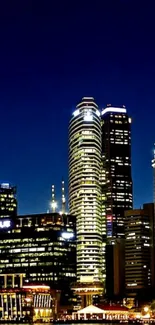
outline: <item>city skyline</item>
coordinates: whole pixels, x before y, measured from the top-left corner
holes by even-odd
[[[35,7],[20,2],[20,6],[1,4],[1,37],[0,87],[1,131],[2,136],[1,145],[0,176],[1,182],[8,182],[17,186],[17,195],[20,214],[44,212],[48,210],[51,196],[51,185],[55,183],[55,189],[57,200],[61,200],[61,178],[64,177],[67,193],[68,163],[68,154],[67,150],[68,136],[68,122],[77,102],[84,96],[93,96],[99,107],[104,108],[107,103],[120,106],[125,105],[133,121],[132,126],[132,149],[133,199],[133,206],[138,207],[145,202],[153,202],[153,173],[150,162],[153,158],[153,145],[155,140],[154,121],[155,116],[154,79],[155,66],[154,61],[155,48],[153,42],[153,12],[152,8],[143,4],[139,5],[133,1],[119,1],[116,5],[113,0],[109,5],[105,3],[92,5],[78,2],[74,9],[62,3],[61,10],[59,4],[46,3]]]
[[[49,181],[48,184],[48,188],[44,189],[47,193],[48,197],[46,197],[44,203],[43,201],[44,209],[45,210],[40,210],[32,208],[32,209],[29,208],[27,213],[34,213],[34,214],[47,212],[48,211],[52,212],[52,208],[51,204],[52,200],[52,185],[54,185],[55,189],[55,194],[56,210],[57,212],[61,212],[62,204],[62,179],[64,178],[63,174],[61,177],[61,172],[60,172],[58,177],[55,182],[55,183]],[[25,210],[21,211],[20,207],[20,203],[21,203],[18,198],[20,194],[18,190],[18,186],[16,183],[12,183],[7,179],[3,179],[0,184],[7,184],[12,186],[16,186],[17,190],[17,200],[18,202],[17,209],[18,214],[25,214],[24,211]],[[150,200],[144,200],[145,203],[149,203],[153,202],[153,172],[151,167],[151,162],[154,156],[153,157],[154,151],[154,147],[152,144],[152,148],[151,152],[152,156],[150,156],[150,162],[149,169],[151,169],[151,187],[152,193],[150,193]],[[68,187],[68,170],[67,168],[64,173],[65,175],[67,170],[67,175],[65,180],[64,181],[66,201],[66,211],[69,212],[68,198],[69,194]],[[143,202],[141,200],[139,206],[138,203],[137,203],[139,199],[135,200],[135,196],[137,196],[137,194],[134,190],[135,178],[133,180],[133,175],[132,177],[133,185],[133,208],[139,208],[142,206]],[[133,138],[131,141],[131,151],[132,175],[135,174],[134,173],[132,160],[133,162]],[[101,114],[102,110],[106,109],[107,105],[98,108]],[[67,167],[68,169],[68,155],[67,157]],[[114,107],[116,105],[107,104]],[[73,109],[71,113],[72,115],[75,109],[75,107],[74,110]],[[131,128],[131,130],[133,126],[133,122]],[[67,145],[66,147],[66,152],[67,150]],[[152,200],[151,198],[152,195]]]

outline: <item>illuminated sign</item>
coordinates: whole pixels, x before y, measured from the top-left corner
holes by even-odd
[[[78,109],[74,111],[73,114],[74,117],[78,116],[80,114],[79,109]]]
[[[10,187],[9,183],[3,183],[0,185],[2,186],[0,187],[5,189],[6,187],[6,189],[10,188]]]
[[[86,111],[86,114],[84,116],[84,120],[87,121],[92,121],[93,119],[92,113],[90,111]]]
[[[61,235],[63,239],[70,239],[74,237],[74,234],[70,232],[63,232]]]
[[[108,107],[104,109],[103,110],[101,113],[102,116],[107,113],[111,112],[112,113],[126,113],[127,112],[126,108],[122,108],[112,107]]]
[[[12,225],[11,224],[10,220],[6,220],[2,221],[0,219],[0,228],[8,228]]]

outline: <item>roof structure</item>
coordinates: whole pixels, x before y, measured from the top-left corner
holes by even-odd
[[[90,305],[88,306],[83,309],[77,311],[77,314],[103,314],[104,312],[104,310],[97,307],[93,305]]]
[[[99,305],[99,306],[102,310],[102,307],[104,311],[128,311],[129,309],[127,307],[119,305]]]

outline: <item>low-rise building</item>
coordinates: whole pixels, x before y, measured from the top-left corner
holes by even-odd
[[[43,321],[49,322],[54,319],[54,318],[57,313],[57,292],[51,290],[49,286],[45,285],[41,285],[31,284],[25,285],[23,279],[24,281],[25,275],[23,274],[6,274],[0,276],[1,279],[4,278],[4,286],[0,288],[0,321],[26,321],[30,322]],[[11,281],[7,286],[8,277],[13,281],[11,285]],[[17,285],[16,279],[21,279]]]

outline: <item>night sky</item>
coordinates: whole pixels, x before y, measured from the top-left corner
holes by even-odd
[[[10,1],[0,1],[0,128],[1,132],[0,171],[0,180],[9,182],[16,185],[18,190],[19,213],[37,213],[46,211],[49,207],[51,191],[51,183],[55,184],[57,199],[60,197],[61,179],[63,175],[67,188],[68,170],[68,123],[71,115],[76,105],[83,96],[93,96],[100,107],[104,107],[108,103],[115,105],[125,105],[133,121],[132,130],[132,167],[134,187],[134,206],[138,207],[144,203],[152,201],[153,195],[153,185],[151,164],[153,145],[155,141],[155,22],[154,18],[155,6],[154,1],[128,0],[86,0],[80,1],[54,0],[30,1],[26,0]]]

